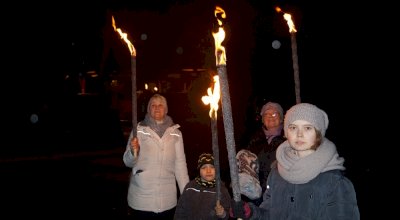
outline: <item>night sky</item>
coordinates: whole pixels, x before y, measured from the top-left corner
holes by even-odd
[[[366,74],[372,70],[383,70],[389,67],[382,62],[386,48],[383,29],[388,26],[387,14],[374,9],[375,5],[344,4],[343,1],[325,1],[321,3],[301,3],[301,1],[214,1],[178,0],[160,1],[154,0],[143,3],[134,3],[130,1],[100,1],[95,4],[83,4],[76,1],[62,1],[48,5],[33,4],[22,7],[14,6],[9,9],[16,13],[8,17],[6,37],[7,47],[5,51],[7,74],[3,74],[9,82],[4,88],[9,92],[6,99],[11,112],[24,114],[27,109],[39,103],[53,102],[63,95],[65,76],[92,70],[99,71],[129,71],[129,54],[127,48],[111,27],[111,14],[115,17],[118,27],[126,31],[138,52],[138,80],[147,80],[161,78],[185,68],[214,68],[213,39],[210,31],[216,26],[213,11],[216,4],[221,5],[227,13],[226,26],[227,36],[224,43],[227,50],[227,65],[232,93],[234,109],[238,109],[239,118],[243,118],[242,107],[255,99],[279,101],[286,109],[295,103],[295,98],[290,37],[287,25],[282,15],[275,12],[274,7],[279,6],[286,12],[291,14],[298,31],[296,35],[297,40],[301,94],[302,101],[317,104],[327,111],[341,129],[346,125],[347,119],[342,121],[340,115],[346,115],[347,109],[356,109],[370,99],[372,88],[376,87],[373,83],[384,75],[387,71],[380,71],[378,79],[375,74]],[[271,48],[274,40],[279,40],[282,46],[278,49]],[[351,108],[336,108],[343,103],[350,104]],[[146,33],[146,41],[140,38]],[[183,51],[179,55],[178,48]]]
[[[235,130],[238,137],[245,132],[249,122],[248,108],[270,100],[278,102],[286,109],[296,103],[295,97],[290,37],[287,25],[282,15],[275,12],[274,7],[278,6],[291,15],[297,30],[297,40],[302,102],[310,102],[325,110],[330,118],[330,126],[326,135],[336,143],[340,154],[344,156],[354,178],[364,178],[377,175],[379,170],[374,161],[378,141],[370,133],[377,134],[375,130],[385,130],[384,125],[377,119],[369,120],[372,116],[386,114],[379,109],[384,98],[391,97],[390,77],[399,71],[390,69],[388,51],[396,52],[390,45],[385,30],[389,28],[390,14],[378,8],[383,6],[372,3],[368,5],[341,1],[321,1],[311,3],[298,0],[264,1],[259,0],[237,1],[185,0],[110,1],[88,4],[77,1],[58,1],[44,5],[36,2],[23,6],[15,5],[3,10],[13,11],[13,15],[2,20],[6,25],[3,32],[7,40],[2,42],[6,47],[3,54],[7,61],[3,67],[3,93],[4,99],[6,139],[14,147],[30,143],[26,140],[15,141],[29,133],[36,132],[29,121],[30,114],[44,110],[55,119],[65,118],[68,110],[61,110],[69,100],[65,96],[65,76],[93,70],[102,73],[109,71],[129,72],[129,51],[111,27],[111,14],[115,17],[117,26],[127,32],[138,52],[138,81],[162,79],[170,73],[176,73],[185,68],[215,68],[211,30],[215,27],[214,8],[216,4],[222,6],[227,14],[225,24],[227,35],[224,43],[227,51],[227,68],[230,86]],[[280,49],[274,49],[271,43],[277,39],[281,44]]]

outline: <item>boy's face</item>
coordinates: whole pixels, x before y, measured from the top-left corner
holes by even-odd
[[[200,169],[200,177],[201,177],[203,181],[213,181],[215,178],[215,169],[214,165],[210,164],[204,164]]]

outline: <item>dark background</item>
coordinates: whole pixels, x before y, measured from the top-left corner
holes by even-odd
[[[225,26],[226,36],[224,43],[227,51],[227,67],[236,143],[238,147],[258,124],[257,111],[267,101],[278,101],[286,110],[296,103],[294,85],[290,36],[284,17],[273,9],[278,6],[291,15],[296,27],[301,93],[301,101],[315,104],[327,112],[330,120],[327,137],[335,143],[340,155],[344,157],[347,175],[354,183],[358,197],[362,219],[368,219],[372,213],[386,214],[375,208],[380,197],[377,191],[386,159],[382,155],[383,141],[389,139],[386,135],[386,116],[393,108],[389,106],[396,98],[392,79],[398,69],[393,67],[396,43],[391,38],[391,7],[382,3],[351,3],[344,1],[307,2],[294,0],[280,1],[243,1],[177,0],[121,1],[112,0],[91,2],[63,1],[43,4],[35,2],[22,5],[13,2],[6,10],[11,14],[5,18],[2,82],[3,135],[1,171],[7,180],[2,188],[6,196],[2,199],[10,213],[23,213],[20,209],[29,211],[37,216],[64,213],[74,216],[80,212],[89,215],[124,216],[125,193],[129,169],[122,166],[122,156],[126,142],[126,133],[131,127],[129,115],[131,105],[114,105],[115,99],[129,101],[129,91],[114,94],[108,85],[114,77],[125,83],[125,90],[130,84],[130,53],[111,26],[111,15],[115,18],[117,26],[127,33],[137,51],[137,71],[138,83],[161,80],[168,81],[171,74],[179,74],[182,80],[188,77],[182,68],[206,69],[191,76],[190,88],[179,92],[174,85],[164,93],[169,102],[169,114],[182,126],[189,169],[192,178],[195,174],[196,159],[201,152],[211,150],[208,110],[200,101],[210,83],[209,79],[215,69],[214,44],[211,32],[215,26],[214,7],[219,4],[227,14]],[[95,71],[100,76],[86,88],[97,95],[79,96],[79,74]],[[222,177],[229,182],[229,170],[221,114],[219,118]],[[143,116],[141,106],[146,105],[148,93],[138,99],[139,119]],[[282,46],[275,50],[271,45],[273,40],[279,40]],[[38,115],[38,122],[31,123],[32,114]],[[140,39],[146,33],[147,39]]]

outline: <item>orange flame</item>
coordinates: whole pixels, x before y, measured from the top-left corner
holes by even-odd
[[[221,20],[216,16],[220,13],[222,18],[226,18],[226,16],[225,11],[220,7],[218,6],[217,5],[214,13],[216,18],[217,18],[219,26],[218,32],[214,33],[211,34],[213,35],[215,42],[215,51],[216,61],[216,65],[225,65],[226,63],[226,56],[225,47],[222,46],[222,42],[224,41],[225,37],[225,32],[222,26],[222,20]]]
[[[203,96],[201,100],[203,101],[203,103],[207,105],[210,104],[210,113],[209,111],[210,118],[217,118],[217,114],[218,108],[219,108],[218,103],[220,99],[220,88],[219,77],[220,76],[216,75],[213,77],[214,81],[214,89],[208,88],[207,91],[208,96]]]
[[[283,15],[285,20],[286,20],[289,27],[289,31],[290,33],[294,33],[298,31],[295,28],[295,26],[291,18],[291,15],[287,13],[283,13],[285,14]],[[282,12],[282,13],[284,12],[280,9],[282,8],[277,7],[275,8],[278,13]]]
[[[124,34],[120,28],[116,28],[115,21],[114,17],[112,15],[112,25],[114,29],[114,31],[118,32],[120,34],[121,38],[122,39],[126,42],[131,55],[136,57],[136,51],[132,43],[128,40],[127,35],[125,32]]]

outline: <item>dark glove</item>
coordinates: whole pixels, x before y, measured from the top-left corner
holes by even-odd
[[[234,200],[231,201],[230,213],[230,217],[235,218],[245,219],[249,219],[250,218],[252,213],[249,204],[246,202],[241,201],[237,202]]]

